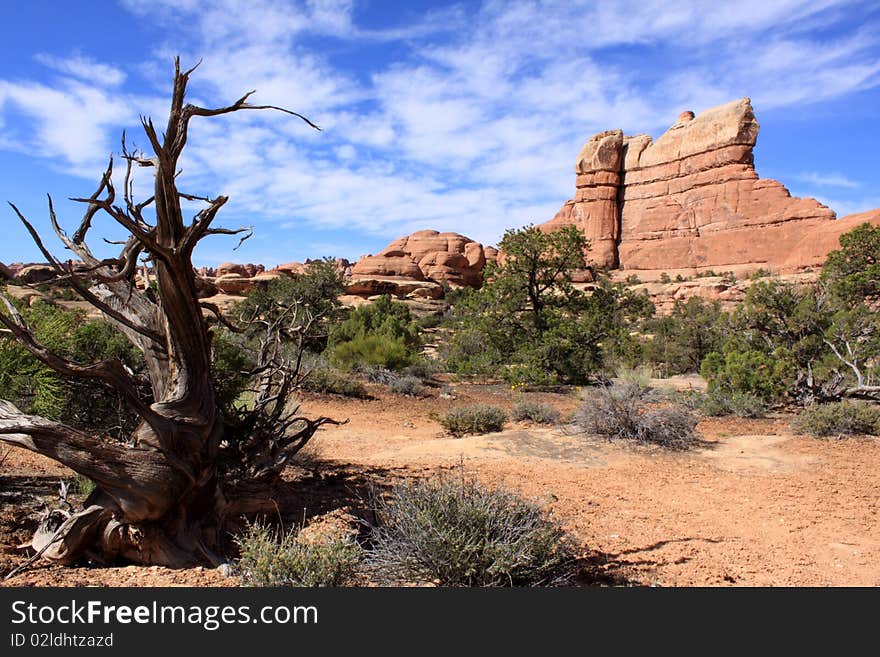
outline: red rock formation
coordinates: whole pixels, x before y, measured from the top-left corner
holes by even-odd
[[[684,111],[675,124],[655,142],[648,136],[623,137],[619,130],[592,136],[577,157],[576,195],[543,228],[572,224],[582,228],[592,243],[588,258],[600,267],[653,272],[732,270],[742,273],[762,268],[783,272],[821,265],[827,252],[836,247],[838,235],[859,223],[848,218],[834,223],[835,212],[811,198],[793,198],[779,181],[759,178],[753,166],[753,151],[759,128],[748,99],[741,99],[696,115]]]
[[[8,268],[0,261],[0,280],[12,280],[14,277],[12,271]]]
[[[486,251],[481,244],[457,233],[441,233],[434,230],[422,230],[395,240],[376,255],[364,256],[351,269],[352,281],[357,280],[362,287],[368,279],[408,281],[427,281],[435,284],[444,282],[461,287],[467,286],[478,287],[482,281],[483,268],[486,264]],[[436,294],[432,286],[421,286],[432,295]],[[498,254],[492,248],[492,257]],[[428,294],[423,290],[421,294]]]
[[[824,263],[829,252],[840,248],[839,241],[840,236],[864,223],[868,223],[875,226],[880,226],[880,208],[869,211],[845,216],[833,222],[826,222],[816,227],[803,235],[793,248],[783,263],[783,269],[788,272],[821,267]]]
[[[623,133],[619,129],[598,134],[589,139],[578,155],[575,166],[577,191],[574,199],[567,202],[554,218],[541,226],[546,230],[554,230],[559,227],[572,224],[583,230],[590,243],[589,261],[600,268],[614,268],[618,266],[617,241],[619,237],[620,215],[618,200],[621,166],[623,158]]]
[[[216,270],[213,275],[219,277],[230,275],[236,275],[249,278],[265,271],[265,267],[261,264],[257,265],[250,263],[243,264],[231,263],[222,263]]]

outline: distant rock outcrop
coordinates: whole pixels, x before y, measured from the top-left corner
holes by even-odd
[[[371,296],[379,294],[390,294],[400,297],[435,299],[441,296],[443,284],[455,287],[478,287],[482,281],[482,272],[487,260],[487,251],[481,244],[462,235],[451,232],[443,233],[433,230],[423,230],[395,240],[378,254],[363,257],[352,267],[350,280],[346,284],[348,295]],[[488,255],[492,258],[497,257],[497,252],[492,248]]]
[[[828,252],[837,246],[837,236],[866,220],[877,222],[877,217],[871,214],[834,221],[836,213],[812,198],[794,198],[780,182],[759,178],[753,166],[753,152],[759,129],[749,99],[745,98],[706,111],[696,116],[687,111],[656,141],[646,135],[625,138],[619,129],[598,134],[588,140],[575,161],[577,194],[542,228],[550,230],[566,224],[582,228],[592,244],[587,257],[596,267],[639,271],[640,275],[715,270],[733,271],[741,275],[761,268],[782,272],[820,266]]]

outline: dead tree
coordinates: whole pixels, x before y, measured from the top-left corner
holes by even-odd
[[[227,107],[208,109],[184,102],[192,69],[182,72],[177,59],[169,120],[161,139],[149,117],[140,119],[154,156],[127,151],[123,135],[124,190],[120,204],[112,178],[112,157],[95,194],[78,200],[87,207],[81,222],[71,237],[62,230],[49,197],[49,216],[56,235],[82,263],[62,262],[51,254],[30,222],[12,206],[61,281],[97,309],[143,353],[151,395],[146,399],[134,376],[117,359],[85,364],[67,360],[42,346],[13,304],[4,298],[6,312],[0,311],[0,323],[38,359],[62,375],[99,381],[120,393],[141,421],[125,443],[22,412],[9,402],[0,401],[0,440],[47,456],[92,479],[97,487],[78,511],[57,513],[44,522],[32,544],[48,558],[67,563],[90,559],[106,562],[122,559],[137,563],[177,567],[200,563],[216,564],[224,560],[218,552],[227,522],[242,512],[262,508],[288,459],[329,419],[300,417],[287,403],[297,375],[278,347],[282,325],[267,325],[254,376],[257,382],[255,406],[230,427],[218,408],[211,378],[211,326],[203,311],[230,325],[218,310],[199,301],[191,254],[200,240],[211,235],[249,235],[249,229],[226,229],[211,225],[228,197],[197,197],[177,190],[178,161],[186,145],[190,121],[196,117],[212,117],[249,109],[275,109],[294,115],[317,129],[306,117],[283,108],[249,104],[250,92]],[[96,219],[105,214],[129,232],[118,258],[98,259],[85,242]],[[132,167],[152,167],[154,175],[154,194],[138,203],[133,196]],[[150,261],[154,267],[155,295],[134,286],[139,262]],[[189,221],[184,220],[181,199],[202,201],[207,205]],[[153,207],[154,218],[145,215]]]

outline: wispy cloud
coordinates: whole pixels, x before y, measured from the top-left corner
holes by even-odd
[[[126,80],[126,74],[117,67],[96,61],[82,55],[77,54],[67,57],[58,57],[45,53],[39,53],[34,57],[40,63],[59,72],[76,78],[82,81],[99,86],[115,87],[120,85]]]
[[[842,174],[832,173],[805,172],[794,175],[794,179],[822,187],[837,187],[851,189],[857,189],[862,185],[858,182],[850,179]]]
[[[325,129],[319,134],[286,117],[259,112],[194,123],[181,181],[200,193],[229,193],[228,215],[276,222],[278,226],[307,224],[391,237],[420,228],[454,229],[486,242],[494,242],[506,227],[547,220],[572,192],[572,162],[581,144],[594,132],[614,127],[658,134],[684,109],[699,111],[737,97],[751,96],[757,111],[831,99],[880,85],[877,16],[868,14],[859,29],[839,28],[861,8],[849,0],[744,0],[738,3],[548,0],[540,2],[489,0],[477,6],[460,4],[391,21],[381,27],[361,19],[368,6],[351,0],[274,1],[270,0],[122,0],[141,21],[160,22],[169,41],[155,44],[142,69],[124,71],[78,54],[64,58],[43,54],[38,59],[61,75],[59,82],[0,80],[0,147],[26,147],[79,175],[94,174],[123,127],[137,127],[137,111],[163,116],[169,61],[183,42],[185,62],[204,61],[193,78],[193,99],[207,105],[223,104],[256,87],[258,100],[304,112]],[[845,175],[804,172],[797,179],[812,186],[854,190],[860,184]],[[155,94],[130,93],[133,76],[145,74],[157,84]],[[10,131],[6,114],[13,111],[29,120],[32,130]]]

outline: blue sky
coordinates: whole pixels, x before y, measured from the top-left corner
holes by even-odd
[[[815,196],[843,215],[880,206],[880,3],[839,0],[640,1],[436,2],[213,0],[165,0],[77,1],[31,0],[26,3],[4,3],[0,32],[0,199],[13,201],[55,242],[48,225],[44,195],[53,194],[63,224],[74,229],[82,209],[64,198],[91,194],[124,128],[133,143],[144,145],[137,115],[150,114],[158,123],[165,119],[174,54],[188,64],[203,60],[191,83],[191,98],[205,105],[224,105],[254,88],[256,101],[304,112],[324,129],[318,134],[294,118],[271,112],[252,112],[193,123],[180,186],[191,193],[232,197],[216,223],[255,226],[255,235],[234,253],[235,238],[213,237],[198,247],[196,264],[215,264],[228,260],[273,264],[329,254],[351,258],[377,251],[393,238],[423,228],[458,231],[486,243],[495,243],[505,228],[546,221],[574,191],[573,163],[580,146],[592,133],[611,128],[659,136],[685,108],[697,111],[749,95],[762,128],[755,157],[759,175],[779,179],[796,195]],[[0,210],[0,262],[41,259],[10,210]],[[106,220],[93,231],[112,238],[117,234]],[[150,181],[142,174],[135,188],[146,192]]]

